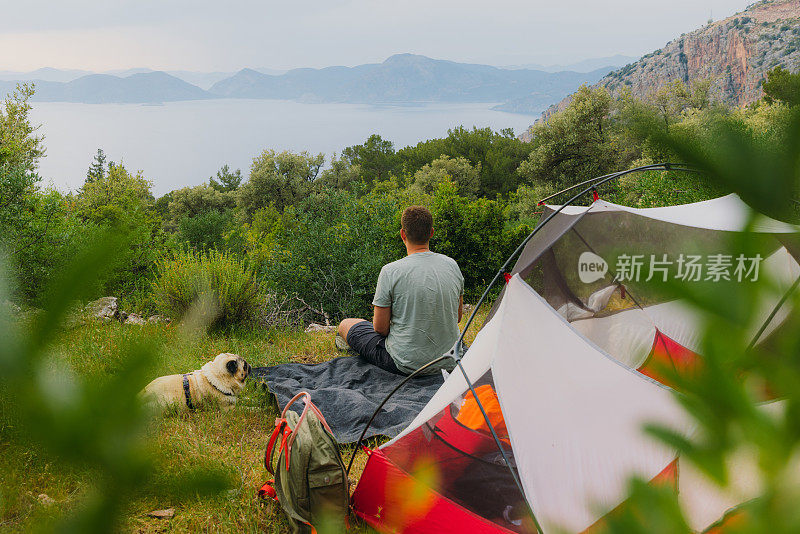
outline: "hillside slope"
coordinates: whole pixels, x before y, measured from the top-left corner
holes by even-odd
[[[694,81],[706,79],[712,81],[712,98],[734,106],[746,105],[760,99],[762,95],[761,85],[768,71],[779,65],[796,73],[800,67],[800,0],[765,0],[752,5],[742,12],[684,35],[668,43],[661,49],[644,56],[639,60],[607,75],[594,85],[608,88],[613,94],[617,94],[626,86],[636,98],[645,98],[671,82],[678,80],[688,84]],[[570,103],[568,98],[551,107],[543,114],[543,120]]]

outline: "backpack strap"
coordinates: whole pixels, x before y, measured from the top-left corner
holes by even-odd
[[[267,499],[271,499],[276,502],[279,502],[276,491],[274,487],[275,482],[274,479],[270,479],[259,489],[257,493],[259,497],[265,500]]]
[[[328,432],[333,434],[325,418],[319,409],[311,401],[309,392],[303,391],[296,395],[287,403],[282,412],[281,419],[285,418],[287,412],[292,404],[301,398],[303,398],[305,406],[298,420],[287,441],[286,464],[287,471],[289,467],[291,448],[299,429],[309,410],[313,411]]]
[[[279,448],[280,451],[284,448],[288,434],[289,434],[288,423],[285,418],[277,418],[275,422],[275,428],[270,437],[265,453],[265,460],[264,458],[265,467],[270,474],[274,475],[275,473],[272,467],[272,460],[274,453],[274,448],[278,438],[278,436],[281,436],[281,442]]]

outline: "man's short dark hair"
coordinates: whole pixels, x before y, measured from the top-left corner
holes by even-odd
[[[401,226],[405,233],[407,240],[413,244],[420,245],[429,242],[433,225],[433,220],[431,212],[425,206],[410,206],[403,211],[401,218]]]

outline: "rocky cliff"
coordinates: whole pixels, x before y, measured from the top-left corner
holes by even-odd
[[[665,85],[677,80],[689,84],[696,80],[712,80],[712,98],[734,106],[745,105],[762,98],[761,85],[768,71],[779,65],[796,73],[800,68],[800,0],[764,0],[750,6],[744,11],[728,18],[707,25],[670,42],[661,49],[646,55],[637,61],[607,75],[595,85],[608,88],[615,95],[627,86],[635,97],[646,98]],[[569,102],[569,97],[544,112],[541,120],[564,108]]]

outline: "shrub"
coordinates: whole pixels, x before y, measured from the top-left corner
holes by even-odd
[[[179,238],[197,250],[220,249],[224,247],[225,243],[224,234],[233,221],[233,214],[230,212],[221,212],[212,210],[190,217],[188,216],[181,219],[179,226]]]
[[[211,327],[228,327],[254,320],[260,307],[261,294],[253,272],[245,264],[228,254],[212,250],[206,253],[199,253],[188,251],[178,253],[173,258],[160,261],[158,265],[158,276],[153,287],[154,299],[160,310],[173,318],[183,318],[193,307],[199,304],[205,305],[203,311],[209,315],[209,322]]]
[[[431,206],[434,222],[434,235],[431,241],[431,248],[436,252],[452,257],[459,265],[465,280],[465,300],[474,301],[482,294],[488,284],[510,254],[531,230],[526,224],[509,225],[507,217],[499,203],[483,198],[471,201],[457,195],[455,183],[442,182],[439,186]]]
[[[286,293],[296,296],[319,314],[315,319],[320,319],[322,310],[333,320],[347,316],[371,316],[371,304],[378,275],[383,264],[402,257],[402,244],[399,238],[399,223],[400,205],[395,199],[370,195],[359,200],[353,193],[326,189],[305,199],[296,208],[292,224],[287,223],[288,209],[282,218],[287,220],[275,227],[269,239],[274,240],[268,255],[264,261],[263,275],[266,287],[270,293]]]

